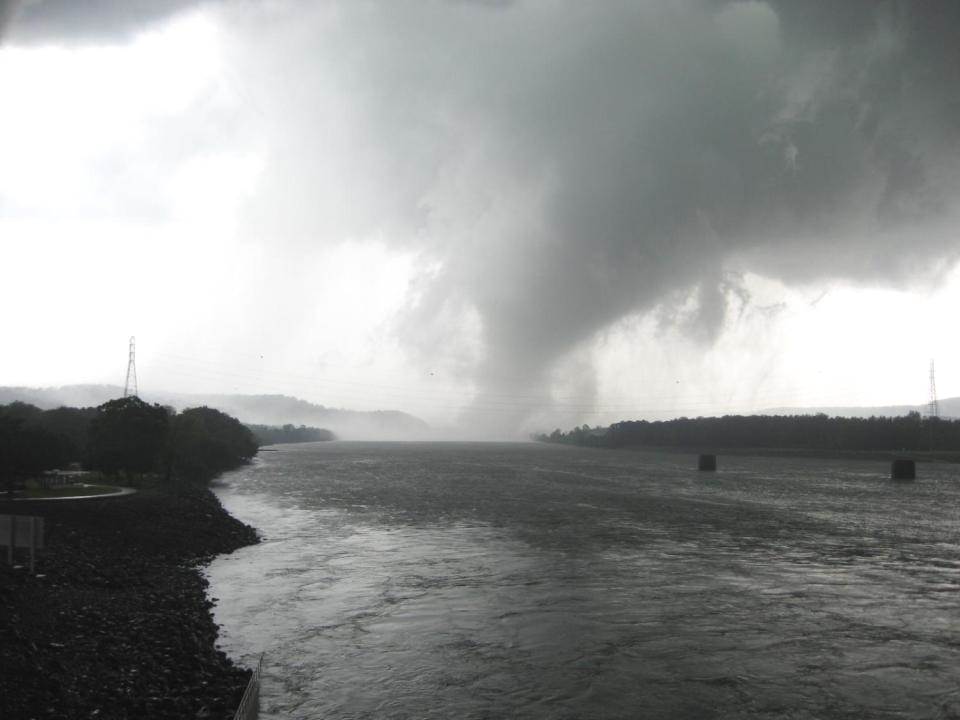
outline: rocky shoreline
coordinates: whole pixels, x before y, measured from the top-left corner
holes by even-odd
[[[218,634],[200,565],[214,556],[258,542],[256,531],[229,515],[207,488],[183,488],[176,491],[146,490],[131,496],[70,502],[0,502],[0,514],[37,515],[45,518],[46,548],[39,554],[36,577],[7,565],[5,555],[0,560],[0,719],[13,720],[36,718],[178,718],[232,718],[251,671],[235,666],[215,645]]]

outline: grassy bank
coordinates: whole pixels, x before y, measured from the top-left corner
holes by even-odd
[[[217,631],[206,594],[206,582],[197,566],[202,560],[258,541],[254,530],[229,516],[208,489],[194,488],[173,492],[146,488],[136,495],[71,502],[0,502],[0,512],[45,517],[47,547],[39,557],[36,577],[0,564],[0,718],[231,718],[250,673],[235,666],[215,646]]]

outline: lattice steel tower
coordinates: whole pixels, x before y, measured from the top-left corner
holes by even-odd
[[[934,360],[931,358],[929,369],[929,391],[928,416],[934,418],[939,418],[939,407],[936,390],[935,379],[935,369]]]
[[[129,343],[129,355],[126,379],[123,397],[138,396],[137,380],[135,362],[135,337],[131,336]]]

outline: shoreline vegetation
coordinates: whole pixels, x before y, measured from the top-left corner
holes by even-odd
[[[289,444],[313,442],[326,442],[338,439],[333,432],[327,429],[306,426],[302,425],[298,426],[287,424],[280,426],[275,426],[256,424],[247,424],[246,426],[254,435],[260,445]]]
[[[907,457],[918,462],[945,463],[960,463],[960,451],[871,451],[811,449],[796,448],[744,447],[716,447],[712,446],[702,449],[698,447],[686,446],[625,445],[613,448],[599,448],[630,452],[648,452],[683,455],[698,455],[702,451],[719,456],[742,457],[765,457],[804,458],[834,460],[861,460],[889,462]]]
[[[704,452],[740,455],[890,460],[907,456],[920,461],[960,463],[960,420],[925,417],[912,411],[905,416],[860,418],[830,417],[823,415],[765,416],[737,416],[682,418],[665,421],[624,421],[605,427],[580,426],[565,433],[558,429],[549,434],[533,435],[535,441],[608,449],[639,450],[685,453]]]
[[[259,449],[252,432],[232,417],[208,408],[193,408],[180,413],[130,397],[112,401],[97,408],[42,411],[20,403],[0,407],[0,513],[43,517],[45,546],[38,556],[35,576],[22,567],[0,563],[0,718],[232,718],[252,672],[236,666],[216,647],[217,631],[201,566],[214,557],[260,541],[255,530],[227,514],[208,486],[222,472],[247,464]],[[109,484],[138,486],[137,494],[57,502],[26,498],[13,501],[12,496],[43,479],[43,471],[71,466],[99,472]],[[24,550],[14,557],[22,563]]]

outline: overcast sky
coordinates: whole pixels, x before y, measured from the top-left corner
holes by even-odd
[[[284,393],[332,406],[407,410],[433,423],[505,432],[644,417],[750,411],[774,406],[925,403],[929,359],[936,358],[940,396],[960,395],[960,234],[960,2],[650,0],[643,2],[450,1],[397,2],[42,0],[15,4],[0,0],[0,299],[3,321],[0,385],[124,382],[128,336],[137,335],[140,390]]]

